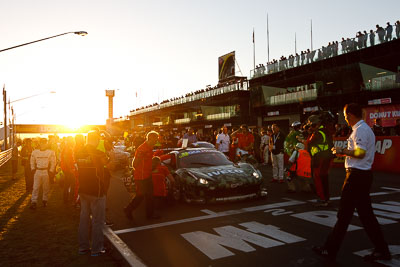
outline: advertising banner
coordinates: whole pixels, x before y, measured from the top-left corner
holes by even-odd
[[[375,149],[376,151],[374,161],[372,168],[375,171],[380,171],[400,173],[400,136],[376,136]],[[347,148],[347,138],[343,137],[334,138],[334,145],[341,148]],[[333,162],[333,167],[344,167],[344,158],[335,158]]]
[[[395,104],[391,105],[387,105],[368,107],[364,108],[365,114],[365,119],[364,119],[367,124],[371,126],[374,124],[374,119],[381,118],[383,127],[390,127],[395,126],[396,120],[396,119],[400,119],[400,104],[395,105]]]
[[[227,78],[235,76],[235,51],[231,52],[218,58],[218,65],[219,77],[219,81],[227,79]]]

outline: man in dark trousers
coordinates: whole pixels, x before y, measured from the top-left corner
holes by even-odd
[[[370,127],[361,119],[362,115],[362,108],[357,104],[352,103],[344,106],[344,114],[346,121],[352,128],[352,133],[349,138],[347,148],[332,148],[333,153],[341,156],[345,156],[346,177],[343,185],[339,209],[337,216],[337,221],[332,231],[329,235],[325,243],[322,247],[313,247],[314,252],[322,256],[331,260],[335,259],[348,228],[356,208],[362,224],[369,238],[375,246],[375,250],[371,254],[364,256],[364,260],[368,261],[385,260],[390,260],[391,256],[387,244],[384,239],[383,234],[372,209],[370,195],[370,190],[373,179],[371,168],[374,160],[375,150],[375,137]]]
[[[152,169],[153,147],[157,143],[159,135],[156,131],[152,131],[147,134],[145,142],[138,147],[135,153],[135,157],[133,162],[134,172],[134,177],[136,188],[136,194],[128,205],[124,208],[124,212],[127,218],[133,220],[132,213],[140,204],[145,199],[146,215],[148,219],[156,218],[160,217],[154,214],[153,215],[154,210],[153,201],[153,192],[152,173]]]
[[[329,191],[329,170],[331,161],[333,157],[332,154],[331,149],[333,145],[332,138],[329,132],[323,124],[320,116],[316,115],[311,115],[308,119],[308,123],[309,129],[312,134],[308,141],[308,146],[312,159],[312,170],[314,183],[318,199],[316,204],[315,202],[315,206],[320,207],[325,207],[329,205],[329,200],[330,196]]]

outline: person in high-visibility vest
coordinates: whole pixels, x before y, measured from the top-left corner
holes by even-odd
[[[332,138],[327,132],[322,123],[320,116],[316,115],[311,115],[308,119],[308,123],[310,131],[312,132],[312,136],[308,140],[308,147],[310,154],[312,158],[312,171],[316,192],[319,199],[315,205],[319,207],[325,207],[329,205],[329,178],[328,174],[330,166],[331,161],[333,157],[331,150],[333,146]]]
[[[304,143],[297,143],[293,152],[288,161],[292,164],[289,169],[289,174],[287,180],[288,188],[288,192],[292,193],[296,192],[296,187],[294,179],[295,177],[298,182],[300,191],[307,192],[311,192],[310,183],[312,175],[311,172],[311,157],[309,153],[305,148]]]

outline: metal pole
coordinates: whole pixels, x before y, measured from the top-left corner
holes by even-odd
[[[296,32],[295,35],[295,54],[297,54],[297,45]]]
[[[255,38],[254,27],[253,30],[253,70],[255,70]]]
[[[8,149],[7,142],[7,105],[6,94],[5,85],[3,85],[3,94],[4,110],[4,150],[6,150]]]
[[[311,51],[313,51],[313,40],[312,27],[312,18],[311,20]]]
[[[268,12],[267,14],[267,56],[268,62],[270,62],[269,51],[269,25],[268,16]]]
[[[0,52],[6,51],[12,49],[27,45],[38,42],[53,38],[64,35],[72,33],[83,36],[87,34],[87,32],[81,31],[77,32],[68,32],[64,33],[49,37],[34,41],[26,43],[19,45],[4,49],[0,50]]]

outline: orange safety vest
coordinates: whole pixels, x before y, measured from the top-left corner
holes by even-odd
[[[304,150],[299,150],[299,155],[296,161],[297,162],[294,162],[290,168],[291,171],[296,171],[296,174],[298,177],[311,178],[311,157],[308,151]],[[296,170],[296,166],[297,164],[297,168]]]

